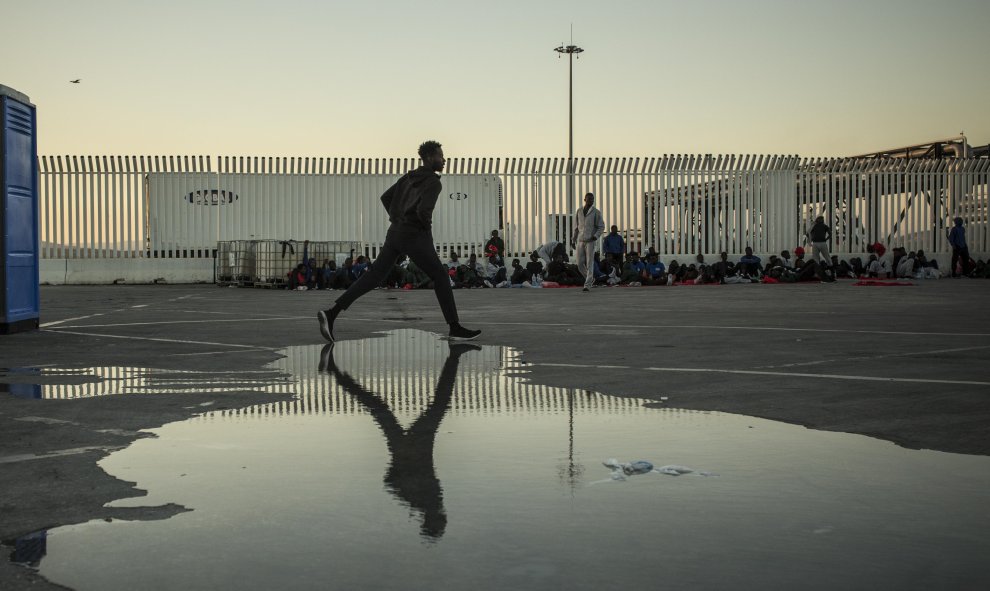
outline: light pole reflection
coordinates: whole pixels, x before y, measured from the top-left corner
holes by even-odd
[[[565,462],[558,466],[558,476],[573,492],[581,482],[581,478],[585,470],[584,466],[575,460],[574,419],[574,400],[575,394],[574,390],[568,390],[567,394],[568,406],[568,425],[569,429],[568,438],[568,454]]]

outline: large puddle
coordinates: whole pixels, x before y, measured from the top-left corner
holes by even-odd
[[[49,580],[77,589],[397,589],[812,588],[828,589],[987,588],[986,556],[990,556],[990,458],[910,450],[863,436],[825,432],[743,416],[667,409],[662,404],[527,384],[515,350],[496,347],[451,346],[430,333],[400,329],[377,339],[342,342],[332,349],[293,347],[263,378],[281,377],[258,387],[298,393],[292,401],[233,411],[218,411],[166,426],[101,461],[102,469],[149,492],[147,496],[117,501],[113,506],[181,505],[191,510],[162,521],[97,521],[38,533],[22,540],[20,561],[35,564]],[[612,457],[621,463],[643,460],[666,472],[626,473],[602,465]],[[51,390],[49,396],[74,396],[72,390]]]

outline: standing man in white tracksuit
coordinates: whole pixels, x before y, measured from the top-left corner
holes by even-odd
[[[574,229],[571,240],[571,245],[576,251],[577,262],[579,271],[585,278],[583,291],[589,291],[594,282],[593,266],[594,262],[594,255],[597,249],[597,243],[605,228],[601,212],[594,205],[595,197],[593,193],[586,193],[584,200],[584,206],[575,213],[574,222]]]

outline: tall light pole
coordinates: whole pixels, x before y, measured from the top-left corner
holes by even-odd
[[[568,195],[572,202],[572,209],[578,207],[574,195],[573,143],[573,63],[575,55],[584,51],[583,49],[572,44],[566,46],[562,45],[554,49],[559,54],[568,54],[569,58],[569,141],[568,164]]]

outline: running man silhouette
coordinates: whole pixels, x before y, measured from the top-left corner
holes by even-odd
[[[338,298],[331,308],[317,313],[321,334],[330,342],[335,342],[334,325],[337,316],[357,299],[381,283],[386,277],[399,254],[406,254],[433,282],[434,290],[445,320],[449,326],[449,339],[454,340],[472,340],[480,334],[481,330],[470,330],[460,325],[453,294],[446,268],[437,255],[432,234],[432,215],[441,189],[440,174],[446,163],[441,145],[433,140],[423,142],[418,151],[423,165],[403,176],[380,197],[389,215],[390,224],[384,244],[374,264]]]
[[[436,434],[443,419],[451,404],[460,356],[467,352],[482,350],[478,346],[467,343],[450,343],[448,354],[437,382],[433,400],[407,430],[403,428],[386,401],[365,388],[347,373],[338,368],[333,357],[334,343],[325,345],[321,353],[320,370],[329,372],[340,387],[368,411],[384,435],[391,460],[384,477],[386,490],[411,509],[421,514],[421,534],[436,540],[443,535],[447,522],[443,501],[443,490],[437,475],[433,456]]]

